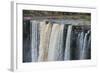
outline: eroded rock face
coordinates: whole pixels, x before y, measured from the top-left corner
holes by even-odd
[[[30,21],[28,20],[26,21],[24,21],[23,28],[23,62],[32,62],[32,61],[31,54],[32,56],[31,49],[31,38],[30,33],[31,35],[30,28]]]

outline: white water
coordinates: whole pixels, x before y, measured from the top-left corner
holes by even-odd
[[[46,24],[45,22],[46,21],[40,23],[40,41],[39,52],[39,56],[38,61],[47,61],[48,50],[50,37],[51,32],[52,28],[52,25],[50,23]]]
[[[69,25],[68,27],[66,40],[66,44],[65,51],[64,60],[70,60],[70,41],[71,37],[72,25]]]
[[[50,40],[49,46],[48,57],[48,61],[56,61],[63,60],[63,47],[62,49],[63,43],[63,33],[64,25],[54,24],[53,26],[51,35]]]
[[[31,46],[32,52],[31,50],[32,54],[32,62],[37,61],[37,60],[38,54],[37,56],[38,50],[37,51],[38,47],[37,49],[38,44],[38,40],[37,36],[38,34],[37,27],[38,29],[37,25],[38,25],[36,21],[31,21],[32,24],[31,27],[32,25],[31,29],[32,27],[31,32],[32,32],[31,35]]]

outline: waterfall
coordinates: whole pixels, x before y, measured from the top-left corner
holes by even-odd
[[[60,21],[58,22],[53,22],[49,20],[31,20],[27,22],[25,22],[26,24],[22,27],[24,27],[23,34],[23,62],[35,62],[40,61],[38,62],[43,61],[56,61],[73,60],[90,59],[91,57],[91,37],[90,33],[91,35],[90,27],[85,27],[82,25],[81,27],[81,23],[79,26],[75,25],[75,26],[72,24],[61,24],[64,23]]]
[[[88,51],[87,46],[88,42],[87,37],[88,39],[88,35],[90,31],[89,30],[86,34],[85,32],[85,36],[84,39],[82,52],[80,56],[81,56],[80,59],[86,59],[86,52]]]
[[[84,37],[83,44],[83,48],[82,46],[81,52],[80,59],[85,59],[85,54],[87,41],[87,32]]]
[[[50,23],[46,23],[44,20],[44,22],[40,24],[40,41],[39,52],[39,56],[38,61],[47,61],[48,51],[49,44],[50,36],[52,28],[52,24]]]
[[[82,58],[83,53],[82,55],[83,49],[84,38],[84,34],[83,30],[80,34],[79,43],[79,51],[78,49],[79,53],[79,59],[83,59]]]
[[[63,60],[63,33],[64,25],[54,24],[53,23],[52,31],[50,39],[49,47],[48,56],[48,61],[58,61]]]
[[[38,53],[38,43],[39,45],[38,36],[39,32],[38,31],[38,22],[34,20],[35,21],[31,21],[31,46],[32,52],[31,50],[32,54],[32,62],[37,61]]]
[[[64,60],[70,60],[70,44],[71,40],[70,42],[71,37],[72,25],[69,25],[67,31],[66,44],[65,49]]]

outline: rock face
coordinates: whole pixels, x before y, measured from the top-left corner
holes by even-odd
[[[30,21],[28,20],[26,21],[24,21],[23,28],[23,62],[32,62],[32,61],[31,54],[32,56],[31,49],[31,40],[30,33],[31,35],[30,30]]]
[[[49,61],[61,61],[72,60],[76,60],[91,59],[91,27],[86,21],[85,24],[82,23],[83,21],[81,23],[77,20],[70,20],[72,21],[66,20],[62,21],[57,20],[57,23],[56,20],[27,20],[29,21],[24,21],[23,28],[23,62],[32,62]],[[75,21],[75,25],[74,23]],[[79,22],[80,24],[78,24]],[[62,23],[64,24],[61,24]]]

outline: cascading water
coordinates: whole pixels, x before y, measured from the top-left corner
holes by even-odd
[[[69,25],[67,31],[66,44],[65,49],[64,60],[70,60],[70,44],[71,40],[70,42],[71,37],[72,25]]]

